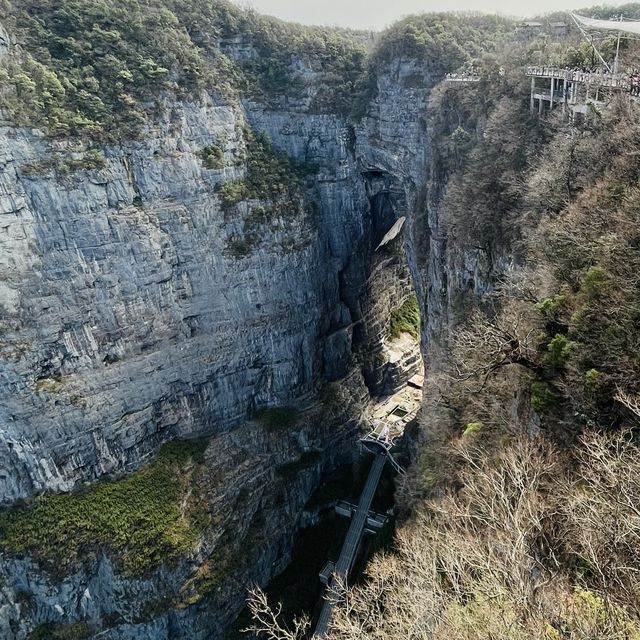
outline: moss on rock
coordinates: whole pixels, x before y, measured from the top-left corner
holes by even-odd
[[[418,305],[418,301],[416,296],[412,296],[404,302],[402,306],[392,312],[391,317],[390,332],[389,330],[390,337],[395,338],[399,337],[401,333],[407,333],[417,339],[420,331],[420,313]]]
[[[45,493],[32,502],[0,512],[0,549],[12,554],[27,554],[64,572],[80,561],[89,559],[101,550],[116,553],[124,571],[131,575],[139,575],[167,560],[191,550],[208,521],[193,485],[194,476],[203,459],[205,442],[174,442],[164,445],[154,460],[142,469],[116,481],[100,481],[77,493],[63,494]]]

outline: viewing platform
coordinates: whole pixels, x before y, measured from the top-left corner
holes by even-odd
[[[604,70],[588,71],[565,69],[550,66],[528,66],[525,74],[531,78],[530,110],[541,114],[545,111],[551,111],[559,107],[563,113],[569,112],[572,118],[577,114],[587,115],[590,105],[606,105],[616,95],[628,95],[630,99],[640,97],[640,76],[621,73],[610,73]]]
[[[479,75],[472,73],[467,74],[463,73],[450,73],[446,75],[444,81],[448,83],[458,83],[463,84],[478,83],[481,79]]]
[[[361,440],[362,444],[373,453],[381,453],[388,454],[396,445],[403,435],[406,427],[416,416],[422,400],[422,376],[417,375],[412,378],[404,388],[380,404],[374,409],[371,419],[372,429]],[[404,469],[389,455],[389,460],[398,472],[404,473]]]
[[[616,74],[606,73],[601,71],[591,72],[542,66],[528,66],[526,73],[527,76],[543,78],[556,79],[572,83],[589,84],[595,87],[603,87],[624,90],[629,90],[634,84],[631,78],[628,74]]]

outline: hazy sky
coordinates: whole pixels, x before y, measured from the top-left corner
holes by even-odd
[[[257,11],[285,19],[308,24],[324,24],[366,29],[371,28],[379,29],[408,14],[432,11],[467,10],[500,13],[507,15],[526,16],[565,9],[602,4],[596,0],[537,0],[525,3],[520,0],[287,0],[236,0],[239,5],[254,7]],[[620,2],[605,2],[612,6]]]

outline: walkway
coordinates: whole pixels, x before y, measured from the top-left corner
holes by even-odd
[[[630,101],[636,101],[640,95],[640,76],[620,73],[591,72],[559,68],[551,66],[529,66],[525,73],[531,78],[530,109],[532,113],[536,111],[536,100],[538,113],[542,114],[545,110],[552,111],[558,106],[564,113],[568,111],[571,121],[578,114],[586,118],[591,113],[592,107],[602,107],[607,105],[614,96],[627,96]]]
[[[637,84],[632,77],[627,74],[620,73],[616,74],[597,72],[587,72],[547,66],[528,66],[526,73],[527,76],[564,80],[568,83],[572,82],[607,88],[626,90],[630,89],[632,85]]]
[[[376,454],[355,513],[352,518],[351,523],[332,576],[327,589],[327,595],[320,614],[313,637],[320,638],[326,634],[330,623],[333,607],[335,603],[335,595],[330,589],[336,582],[346,584],[350,572],[356,557],[373,498],[379,482],[387,458],[386,454]]]
[[[445,75],[445,82],[452,83],[479,83],[481,80],[480,76],[476,74],[462,73],[458,74],[456,73],[450,74]]]

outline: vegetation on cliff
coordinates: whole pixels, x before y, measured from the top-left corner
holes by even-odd
[[[413,338],[418,339],[420,331],[420,314],[417,297],[413,296],[405,301],[399,308],[391,312],[390,321],[390,327],[389,334],[391,338],[395,338],[399,337],[401,333],[409,333]]]
[[[137,138],[148,121],[166,114],[167,98],[197,101],[204,90],[233,97],[239,91],[258,91],[270,96],[290,95],[304,83],[303,76],[294,71],[295,60],[305,61],[316,77],[317,98],[314,109],[336,111],[345,110],[364,66],[366,51],[356,35],[335,29],[309,28],[285,23],[244,10],[224,0],[209,2],[194,0],[99,0],[14,0],[0,0],[0,19],[19,44],[0,63],[0,105],[19,123],[39,127],[52,136],[79,136],[109,141]],[[234,57],[233,47],[243,41],[250,53]]]
[[[125,573],[138,575],[168,560],[188,553],[194,549],[199,535],[208,522],[208,515],[199,501],[196,482],[199,466],[203,461],[204,442],[174,442],[164,446],[152,462],[137,472],[115,481],[101,481],[78,493],[66,494],[47,493],[37,497],[30,503],[0,512],[0,549],[11,554],[28,554],[56,573],[67,571],[74,564],[91,558],[104,551],[116,553]]]
[[[447,402],[465,422],[480,421],[499,432],[513,423],[509,398],[514,396],[526,404],[526,396],[536,406],[543,427],[568,443],[586,426],[615,429],[631,424],[637,418],[628,406],[640,391],[640,363],[636,357],[639,337],[637,320],[640,298],[635,275],[639,269],[636,242],[640,227],[636,214],[640,201],[637,185],[640,169],[635,150],[640,141],[640,127],[626,112],[613,110],[591,119],[587,125],[569,128],[561,123],[546,123],[553,136],[538,148],[538,158],[514,177],[513,185],[520,185],[518,198],[506,212],[509,229],[487,233],[493,253],[515,252],[523,266],[505,278],[479,309],[471,311],[453,340],[452,360],[462,379],[453,374]],[[482,218],[506,220],[492,207],[476,213],[480,223],[469,217],[469,209],[456,208],[458,200],[445,198],[449,230],[468,251],[482,250],[482,244],[465,234],[465,230],[483,223]],[[455,185],[465,185],[468,177],[464,174]],[[483,402],[490,393],[492,402]]]
[[[0,0],[0,20],[16,40],[17,45],[0,63],[0,106],[19,123],[40,128],[51,136],[77,136],[111,142],[139,137],[149,121],[170,115],[170,99],[198,101],[205,90],[231,99],[240,93],[258,95],[264,100],[281,104],[288,98],[304,102],[311,112],[346,115],[376,92],[376,72],[381,63],[408,57],[429,65],[436,74],[451,71],[480,53],[498,45],[512,29],[511,21],[495,17],[436,14],[409,17],[387,30],[372,49],[372,35],[333,28],[309,27],[284,22],[242,9],[225,0],[135,0],[127,3],[120,0]]]
[[[269,201],[289,211],[282,211],[283,215],[296,216],[304,207],[304,178],[316,170],[315,166],[298,164],[273,146],[268,138],[262,133],[246,127],[244,136],[247,148],[246,159],[246,177],[220,184],[217,193],[223,209],[228,214],[240,201],[253,200]]]
[[[373,58],[375,64],[405,59],[409,59],[425,65],[434,72],[452,71],[469,60],[497,47],[511,38],[513,31],[513,21],[498,16],[480,15],[467,15],[448,13],[429,13],[410,16],[395,23],[384,32],[374,51]]]
[[[238,204],[247,203],[248,213],[244,215],[242,232],[231,237],[227,246],[227,252],[236,258],[242,258],[251,254],[269,230],[277,229],[282,221],[289,222],[296,218],[300,221],[306,214],[310,214],[312,209],[306,190],[306,179],[317,171],[317,167],[310,163],[298,163],[276,148],[264,134],[246,126],[244,133],[246,152],[244,156],[246,171],[245,176],[219,185],[216,191],[222,210],[227,218],[239,214]],[[304,246],[305,239],[300,237],[286,236],[282,239],[280,246],[283,251]]]
[[[200,51],[194,47],[175,14],[159,1],[122,3],[117,0],[88,1],[20,0],[0,3],[0,19],[20,44],[13,54],[4,58],[0,71],[0,106],[10,112],[19,123],[34,124],[54,136],[79,135],[103,139],[137,137],[146,119],[161,109],[160,95],[173,92],[184,97],[214,83],[223,88],[225,76],[233,75],[233,69],[224,57],[218,55],[214,61],[205,60]]]

